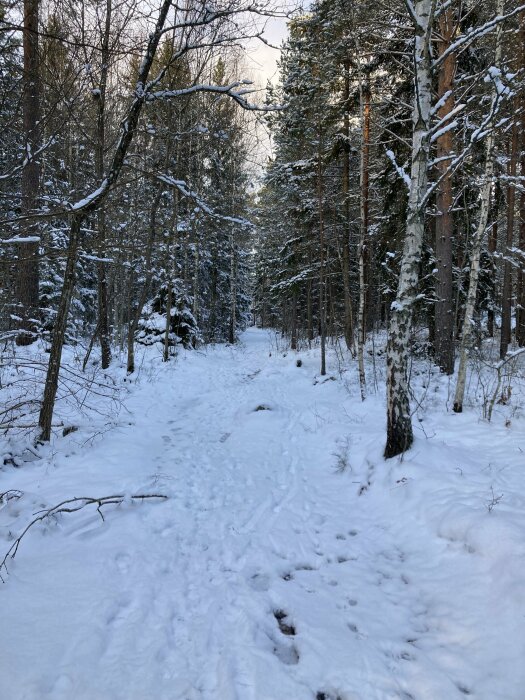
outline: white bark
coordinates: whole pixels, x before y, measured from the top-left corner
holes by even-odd
[[[415,63],[412,149],[409,196],[405,238],[396,298],[392,305],[387,350],[387,443],[385,449],[385,458],[400,454],[409,448],[413,441],[409,399],[408,373],[409,345],[414,305],[416,298],[424,229],[424,199],[427,191],[432,91],[430,43],[435,7],[433,0],[420,0],[413,3],[405,0],[414,25],[415,33],[414,63]]]
[[[471,344],[472,331],[479,276],[481,251],[483,239],[486,231],[490,210],[490,200],[494,168],[494,123],[501,97],[496,80],[493,85],[493,95],[487,135],[485,145],[485,156],[484,181],[480,196],[481,200],[480,217],[472,244],[470,264],[469,283],[460,346],[458,375],[453,408],[455,412],[462,412],[466,382],[469,349]],[[503,23],[497,25],[495,59],[495,67],[499,68],[501,62],[503,38]],[[502,15],[504,11],[504,0],[498,0],[497,15]]]

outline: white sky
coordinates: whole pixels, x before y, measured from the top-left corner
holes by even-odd
[[[250,42],[247,57],[247,66],[253,77],[260,85],[265,86],[268,80],[270,80],[275,83],[278,78],[278,73],[277,62],[280,56],[280,51],[264,44],[263,42],[256,40]],[[280,47],[287,34],[286,19],[269,19],[266,26],[265,37],[268,42],[274,46]]]

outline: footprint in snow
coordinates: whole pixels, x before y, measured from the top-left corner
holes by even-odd
[[[295,570],[298,571],[314,571],[318,568],[314,566],[307,563],[303,563],[305,564],[299,564],[295,566]]]
[[[288,615],[283,609],[278,609],[274,610],[273,614],[277,622],[279,629],[281,633],[287,636],[296,636],[296,630],[294,625],[287,621]]]
[[[456,685],[458,689],[462,694],[467,695],[467,696],[472,694],[472,691],[465,685],[461,683],[456,683]]]

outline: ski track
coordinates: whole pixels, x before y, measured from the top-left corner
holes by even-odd
[[[0,635],[0,697],[12,700],[305,700],[456,700],[460,698],[518,700],[524,695],[498,695],[498,655],[492,670],[478,667],[487,654],[487,643],[471,625],[476,607],[487,605],[485,588],[476,596],[475,585],[485,570],[463,539],[445,531],[430,542],[411,535],[431,520],[412,492],[411,461],[387,465],[381,460],[378,425],[367,425],[365,410],[335,382],[314,385],[316,356],[295,367],[295,355],[270,354],[267,334],[251,330],[240,349],[218,348],[197,359],[182,355],[175,367],[139,386],[129,399],[133,425],[117,429],[91,448],[51,456],[43,473],[34,465],[18,471],[12,482],[45,502],[50,494],[108,493],[113,489],[163,491],[171,499],[107,511],[105,522],[87,510],[27,536],[2,594],[6,612]],[[350,424],[350,469],[342,474],[335,473],[335,453]],[[447,594],[450,581],[456,574],[462,586],[473,586],[469,606]],[[435,503],[455,505],[455,491],[452,481],[436,491]],[[398,505],[385,510],[375,492],[387,489]],[[296,634],[283,633],[274,612],[281,610]],[[9,523],[16,529],[22,518],[14,509]],[[410,517],[397,518],[396,509],[412,509]],[[35,656],[45,657],[45,664],[31,665]],[[524,500],[517,497],[513,507],[522,509]],[[44,593],[32,602],[35,586]],[[349,411],[355,411],[355,423],[348,422]],[[192,362],[198,362],[198,374],[192,374]]]

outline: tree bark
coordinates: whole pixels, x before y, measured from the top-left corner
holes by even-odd
[[[344,304],[345,313],[344,330],[345,342],[348,350],[355,353],[354,346],[353,314],[350,283],[350,247],[351,225],[350,190],[350,119],[349,114],[350,84],[349,63],[345,61],[344,70],[344,115],[343,120],[344,138],[342,183],[343,189],[345,220],[345,224],[343,232],[343,243],[342,248]]]
[[[511,260],[514,235],[515,207],[515,184],[514,180],[516,176],[518,151],[518,122],[515,118],[513,125],[508,166],[509,184],[507,188],[507,206],[506,241],[504,259],[504,271],[502,295],[502,314],[500,344],[500,359],[504,358],[507,353],[511,340],[512,291],[512,264]],[[519,107],[517,98],[515,104],[515,110]]]
[[[22,221],[20,235],[21,239],[30,239],[38,234],[38,226],[28,218],[35,213],[38,201],[40,174],[40,158],[37,153],[40,143],[40,72],[38,31],[39,11],[39,0],[24,0],[23,60],[22,101],[25,159],[21,179],[21,207]],[[18,244],[18,265],[16,283],[16,312],[19,317],[19,332],[16,338],[17,345],[29,345],[36,339],[39,311],[39,242],[28,240]]]
[[[320,255],[319,282],[319,301],[321,349],[321,367],[320,372],[321,376],[326,375],[326,292],[325,265],[325,238],[324,215],[323,209],[324,203],[323,171],[322,162],[322,127],[319,123],[319,137],[317,179],[318,215]]]
[[[520,253],[518,257],[517,291],[516,308],[516,341],[519,347],[525,347],[525,191],[522,190],[520,195],[519,212],[519,247]],[[520,103],[520,111],[521,111],[519,124],[520,134],[520,174],[523,182],[525,178],[525,93],[521,90]],[[520,17],[519,37],[520,49],[520,68],[525,71],[525,12],[521,12]]]
[[[415,62],[415,92],[412,116],[413,131],[410,182],[406,232],[396,297],[391,309],[387,348],[387,440],[384,454],[385,458],[393,457],[409,449],[413,441],[413,434],[410,412],[408,376],[409,347],[414,305],[416,300],[419,270],[423,241],[425,210],[422,202],[427,190],[429,151],[429,131],[431,115],[431,98],[432,94],[430,45],[433,20],[433,0],[420,0],[413,3],[415,38],[414,56]]]
[[[106,369],[111,364],[111,344],[109,323],[108,302],[107,265],[103,260],[106,256],[106,219],[104,203],[102,202],[97,214],[98,242],[97,280],[98,302],[98,316],[99,336],[101,348],[101,363],[102,369]],[[112,15],[112,0],[106,0],[106,11],[104,32],[101,51],[101,71],[99,87],[99,91],[96,97],[97,101],[97,129],[95,153],[95,174],[99,182],[103,179],[104,171],[104,158],[106,143],[106,96],[110,54],[109,50]]]
[[[366,380],[364,360],[364,350],[366,339],[367,260],[368,254],[369,206],[369,153],[370,131],[370,89],[367,81],[360,77],[361,142],[360,183],[360,234],[358,254],[359,278],[358,332],[357,343],[358,365],[361,399],[366,399]]]
[[[452,175],[450,171],[450,163],[454,147],[452,130],[448,130],[437,137],[437,171],[441,180],[436,199],[437,216],[435,224],[436,290],[434,347],[436,363],[444,374],[451,375],[454,371],[454,328],[452,250],[453,222],[452,208],[453,200]],[[438,81],[438,100],[448,95],[437,113],[440,120],[446,118],[454,108],[454,99],[452,91],[456,68],[456,57],[452,51],[441,64]],[[448,8],[440,15],[439,30],[438,55],[442,55],[451,46],[456,28],[452,6]]]
[[[470,264],[469,282],[460,345],[458,374],[453,407],[454,412],[458,413],[462,412],[466,383],[468,356],[471,341],[479,275],[482,242],[487,228],[489,214],[492,183],[494,171],[494,131],[495,115],[499,99],[496,88],[494,85],[491,109],[491,116],[485,143],[485,154],[484,181],[481,193],[481,205],[479,222],[473,239]],[[499,68],[501,61],[503,32],[502,23],[498,23],[496,34],[495,67]],[[504,8],[504,0],[498,0],[497,11],[498,15],[502,15]]]
[[[496,181],[496,184],[493,198],[494,202],[492,210],[493,221],[490,231],[488,243],[489,264],[491,283],[491,297],[487,315],[487,333],[490,338],[494,337],[496,294],[496,279],[497,273],[495,259],[495,255],[497,251],[498,233],[498,223],[501,194],[501,189]]]

